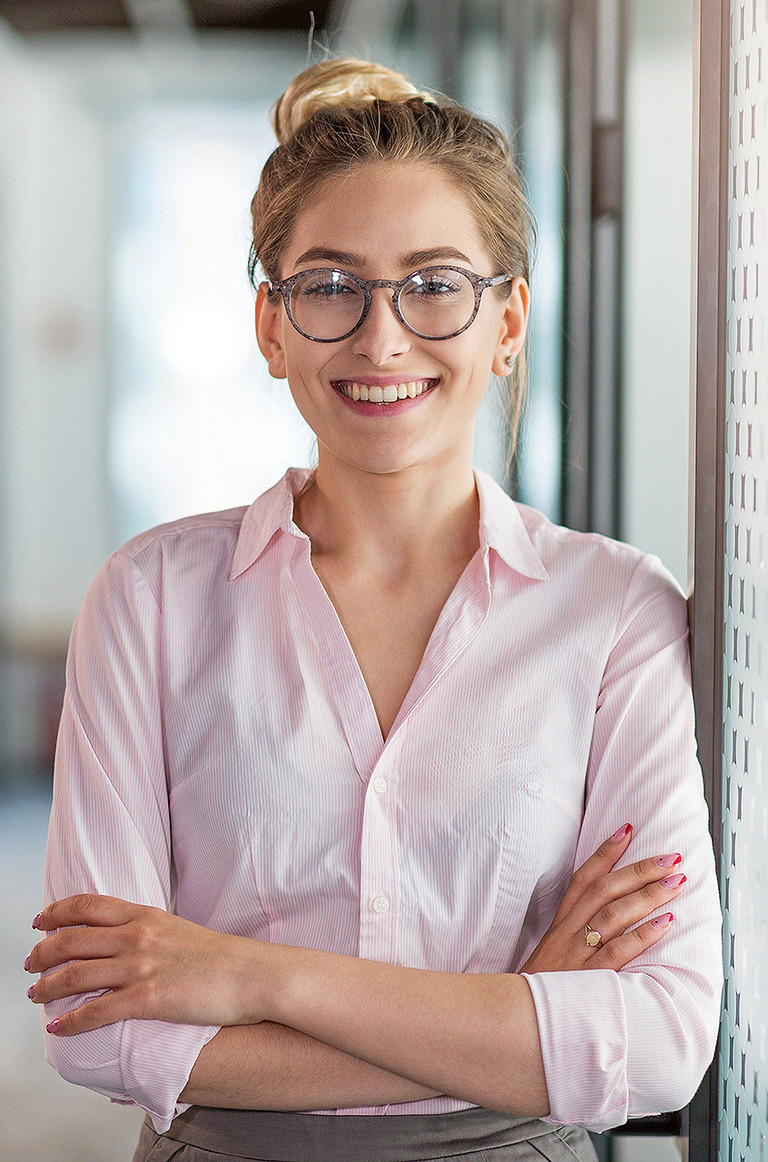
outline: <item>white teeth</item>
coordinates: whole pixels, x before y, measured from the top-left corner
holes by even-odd
[[[416,398],[431,388],[436,381],[431,379],[425,379],[381,386],[377,385],[368,385],[355,382],[337,382],[335,386],[345,395],[355,401],[370,402],[384,405],[408,398]]]

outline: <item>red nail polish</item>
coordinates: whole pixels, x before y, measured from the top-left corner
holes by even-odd
[[[628,835],[632,828],[631,824],[627,823],[617,830],[611,837],[612,841],[617,842],[621,841]]]
[[[59,1032],[60,1023],[59,1019],[54,1019],[46,1025],[46,1029],[48,1033],[55,1034]]]
[[[669,925],[674,919],[674,915],[671,913],[666,913],[650,922],[654,928],[663,928]]]
[[[662,887],[669,889],[676,889],[686,882],[687,878],[684,874],[680,873],[667,877],[660,882]]]
[[[34,918],[31,925],[32,929],[39,929],[42,917],[42,913],[38,913]]]
[[[671,853],[671,854],[660,857],[656,860],[658,865],[664,868],[669,868],[675,866],[681,862],[682,860],[680,853]]]
[[[27,997],[31,1000],[33,1000],[35,995],[35,985],[31,985],[27,991]]]
[[[24,965],[25,971],[30,972],[31,970],[31,954],[26,957]]]

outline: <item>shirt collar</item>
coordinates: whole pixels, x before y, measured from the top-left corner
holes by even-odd
[[[549,575],[533,544],[517,505],[499,485],[487,474],[476,469],[475,474],[479,498],[480,514],[480,543],[484,554],[491,548],[514,571],[533,580],[549,580]]]
[[[312,470],[291,468],[280,481],[258,498],[246,511],[241,526],[229,576],[232,581],[247,570],[260,556],[278,529],[304,540],[307,536],[293,522],[294,499],[303,489],[312,474]]]
[[[496,482],[484,472],[475,471],[480,507],[480,542],[484,555],[491,548],[511,568],[522,575],[534,580],[549,580],[548,574],[532,543],[517,506]],[[283,478],[254,502],[244,515],[230,572],[230,580],[234,580],[256,561],[278,529],[301,539],[307,539],[293,521],[294,498],[302,491],[311,475],[310,469],[289,469]]]

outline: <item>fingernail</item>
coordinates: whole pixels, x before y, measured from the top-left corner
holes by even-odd
[[[31,927],[34,929],[39,929],[42,917],[42,913],[40,912],[33,919]]]
[[[632,828],[631,824],[627,823],[620,828],[612,835],[611,840],[618,843],[628,835]]]
[[[674,915],[671,913],[666,913],[651,921],[651,925],[655,928],[663,928],[669,925],[674,919]]]
[[[27,991],[27,997],[31,1000],[33,1000],[35,995],[35,985],[31,985]]]
[[[664,868],[672,867],[681,862],[682,858],[680,853],[672,853],[659,858],[656,861],[658,865]]]
[[[26,957],[24,968],[27,972],[31,971],[31,954]]]
[[[60,1023],[59,1019],[54,1019],[46,1025],[46,1029],[48,1033],[55,1034],[59,1032]]]
[[[665,878],[660,882],[662,887],[669,889],[675,889],[682,885],[688,879],[682,872]]]

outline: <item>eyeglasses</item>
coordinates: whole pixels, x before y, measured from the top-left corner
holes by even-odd
[[[513,276],[503,274],[490,279],[461,268],[436,266],[419,270],[398,281],[384,279],[364,280],[344,270],[319,268],[302,271],[284,280],[271,282],[268,287],[282,296],[289,320],[300,334],[315,342],[338,342],[351,336],[364,322],[372,302],[371,291],[376,288],[391,288],[393,309],[398,320],[407,330],[424,339],[445,340],[459,335],[472,324],[478,312],[483,290],[512,280]]]

